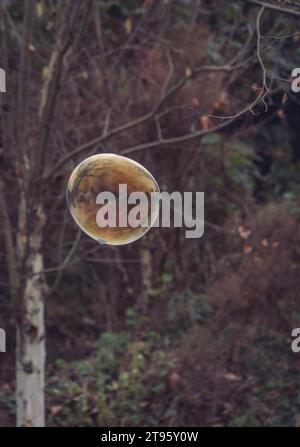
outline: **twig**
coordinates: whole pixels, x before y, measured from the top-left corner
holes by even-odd
[[[285,8],[271,4],[270,3],[259,0],[242,0],[249,3],[266,8],[273,11],[278,12],[285,14],[291,15],[296,17],[300,17],[300,12],[297,11],[292,9],[286,8]]]
[[[73,157],[82,153],[93,146],[100,144],[118,134],[125,131],[143,124],[145,124],[154,119],[157,113],[164,104],[179,90],[190,80],[202,72],[225,72],[235,70],[240,68],[244,65],[242,64],[233,65],[228,64],[221,66],[214,66],[208,65],[196,68],[192,71],[190,76],[186,76],[180,80],[166,92],[165,96],[158,101],[151,111],[140,117],[130,122],[117,127],[108,132],[106,135],[102,135],[91,140],[81,145],[60,159],[55,166],[50,169],[44,176],[45,180],[49,180],[53,175],[59,171],[61,167],[65,165]],[[196,134],[189,134],[183,137],[172,139],[172,142],[179,142],[195,138],[203,134],[194,133]],[[160,143],[156,142],[156,146]]]

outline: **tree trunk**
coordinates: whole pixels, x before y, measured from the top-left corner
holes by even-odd
[[[146,241],[141,241],[140,255],[141,263],[141,292],[137,301],[137,309],[141,316],[145,316],[148,314],[149,302],[149,296],[152,286],[152,258],[150,249]]]
[[[29,239],[26,249],[27,253],[26,260],[26,277],[22,302],[23,304],[23,313],[22,318],[17,328],[16,373],[17,391],[16,389],[17,409],[17,426],[31,426],[40,427],[45,426],[45,405],[44,398],[45,376],[45,360],[46,356],[45,343],[44,310],[44,296],[46,289],[45,279],[43,274],[41,274],[44,268],[42,252],[42,226],[37,223]]]

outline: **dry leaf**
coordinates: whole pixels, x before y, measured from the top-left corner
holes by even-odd
[[[37,2],[36,7],[36,12],[39,19],[42,18],[44,12],[44,8],[42,3],[41,2]]]
[[[191,77],[192,73],[192,71],[190,67],[186,67],[185,72],[185,76],[187,77]]]
[[[213,127],[213,123],[210,117],[206,115],[203,115],[200,119],[200,121],[204,130],[207,130]]]
[[[45,66],[42,71],[42,75],[43,79],[46,79],[48,77],[49,73],[49,67],[47,66]]]
[[[63,406],[59,405],[53,405],[55,406],[51,406],[50,409],[51,414],[54,416],[58,414],[63,410]]]
[[[225,375],[224,373],[224,378],[228,381],[232,381],[230,382],[236,381],[240,381],[241,379],[242,378],[232,373],[226,373]]]
[[[241,238],[246,239],[251,235],[251,231],[246,228],[243,226],[239,226],[238,228],[238,232]]]
[[[226,107],[227,103],[227,96],[225,92],[222,92],[220,97],[214,104],[214,108],[218,110],[222,110]]]
[[[251,90],[254,92],[258,92],[261,91],[261,87],[256,83],[253,83],[251,86]]]
[[[285,115],[283,109],[279,109],[277,112],[277,116],[281,119],[284,119]]]
[[[131,34],[132,30],[133,26],[132,28],[132,22],[130,18],[127,18],[124,23],[124,27],[127,34]]]
[[[249,254],[253,251],[253,247],[249,245],[245,245],[243,250],[245,254]]]
[[[178,373],[174,371],[175,372],[172,372],[168,378],[169,384],[171,389],[174,390],[178,389],[179,384],[181,380],[181,379]]]
[[[192,100],[192,104],[191,104],[194,109],[199,108],[200,104],[198,99],[197,98],[193,98]]]
[[[34,52],[36,52],[36,49],[33,44],[29,44],[28,47],[29,51]]]

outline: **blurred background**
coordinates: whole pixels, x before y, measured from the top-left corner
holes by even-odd
[[[300,325],[299,298],[300,251],[299,245],[300,151],[300,93],[292,92],[292,70],[300,65],[299,1],[266,1],[270,7],[261,7],[260,1],[197,0],[151,1],[87,0],[80,2],[47,0],[1,1],[1,38],[0,65],[6,72],[6,93],[1,93],[0,184],[0,327],[6,330],[8,352],[0,354],[0,426],[15,426],[17,412],[20,425],[44,425],[35,415],[45,407],[47,426],[300,426],[299,355],[291,350],[291,331]],[[146,166],[164,191],[205,191],[205,233],[201,239],[186,239],[184,228],[153,228],[145,237],[130,245],[119,247],[101,246],[80,231],[72,219],[65,201],[65,189],[70,174],[78,162],[90,155],[105,152],[124,154]],[[41,405],[30,413],[30,398]],[[40,386],[32,385],[35,375]]]

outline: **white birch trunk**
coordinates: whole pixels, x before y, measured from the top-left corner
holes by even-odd
[[[42,241],[41,230],[37,228],[30,237],[26,267],[28,274],[25,285],[23,301],[23,312],[22,321],[17,330],[16,367],[16,374],[17,426],[29,426],[40,427],[45,426],[45,407],[44,398],[45,376],[45,359],[46,355],[45,344],[44,303],[44,296],[46,288],[43,275],[39,274],[44,268],[41,250]]]

